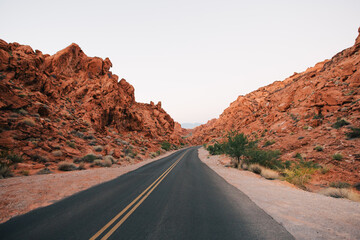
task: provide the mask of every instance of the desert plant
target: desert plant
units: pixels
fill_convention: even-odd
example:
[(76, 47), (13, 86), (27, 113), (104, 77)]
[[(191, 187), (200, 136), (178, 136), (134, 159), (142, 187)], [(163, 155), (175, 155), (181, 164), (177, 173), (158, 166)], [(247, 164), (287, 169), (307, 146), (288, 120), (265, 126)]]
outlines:
[(250, 166), (249, 164), (248, 170), (252, 172), (257, 174), (261, 174), (261, 173), (263, 169), (263, 167), (258, 164), (251, 164)]
[(332, 155), (332, 158), (335, 160), (339, 161), (343, 159), (343, 157), (341, 153), (334, 153), (336, 154)]
[(238, 168), (238, 165), (239, 167), (241, 157), (245, 154), (247, 149), (253, 148), (255, 146), (255, 142), (252, 142), (248, 140), (247, 136), (242, 133), (239, 133), (235, 131), (231, 132), (229, 132), (227, 136), (227, 143), (223, 146), (226, 154), (232, 157), (236, 160), (234, 168)]
[(53, 156), (58, 157), (62, 156), (62, 151), (60, 150), (54, 150), (56, 151), (52, 151)]
[(314, 147), (314, 151), (315, 150), (319, 152), (323, 151), (323, 147), (318, 145), (319, 146)]
[(334, 188), (350, 188), (351, 186), (352, 185), (346, 182), (343, 182), (339, 181), (337, 182), (332, 182), (328, 185), (331, 187)]
[(262, 177), (263, 177), (270, 180), (277, 179), (279, 178), (279, 176), (278, 172), (275, 171), (270, 169), (264, 168), (260, 171), (262, 172), (260, 173)]
[(70, 147), (75, 149), (76, 148), (76, 144), (74, 142), (66, 141), (66, 144)]
[(63, 171), (72, 171), (77, 169), (75, 165), (73, 163), (65, 162), (60, 162), (58, 165), (58, 170)]
[(86, 162), (91, 163), (95, 160), (99, 158), (95, 155), (93, 154), (88, 154), (86, 155), (82, 158), (81, 157), (81, 161), (82, 161)]
[(330, 187), (322, 190), (318, 193), (320, 193), (326, 196), (328, 196), (336, 198), (346, 198), (353, 201), (360, 201), (360, 195), (357, 193), (349, 189), (343, 188), (334, 188)]
[(51, 170), (47, 168), (44, 168), (37, 172), (38, 175), (49, 174), (53, 172)]
[(274, 140), (268, 140), (268, 142), (267, 140), (263, 146), (264, 147), (266, 147), (272, 145), (277, 141)]
[(272, 169), (282, 169), (283, 165), (281, 161), (277, 159), (281, 156), (279, 151), (265, 150), (255, 149), (257, 148), (253, 148), (251, 149), (246, 150), (245, 157), (245, 162), (249, 164), (258, 164), (265, 167)]
[(94, 149), (96, 152), (100, 152), (103, 151), (103, 147), (99, 145), (95, 146), (94, 145)]
[(338, 129), (342, 127), (350, 124), (350, 123), (343, 119), (339, 118), (338, 118), (336, 122), (332, 125), (333, 128)]
[(207, 148), (207, 149), (211, 155), (219, 155), (224, 153), (224, 145), (217, 142), (216, 141), (213, 145), (209, 145)]
[(347, 133), (346, 132), (346, 136), (350, 139), (356, 138), (360, 138), (360, 128), (351, 128), (351, 131)]
[(24, 118), (21, 122), (26, 125), (31, 126), (35, 126), (36, 125), (35, 121), (30, 118)]
[(171, 148), (171, 144), (169, 142), (165, 141), (161, 143), (161, 148), (165, 150), (165, 151), (169, 151)]
[(24, 176), (29, 176), (29, 171), (27, 170), (21, 170), (19, 173)]
[(303, 158), (300, 153), (296, 153), (293, 157), (294, 158), (296, 158), (300, 160), (303, 160)]
[(3, 178), (12, 177), (13, 175), (8, 164), (4, 162), (0, 162), (0, 179)]
[(328, 166), (324, 165), (322, 165), (320, 171), (321, 174), (326, 174), (326, 173), (330, 171), (328, 170), (330, 170)]
[(9, 153), (11, 154), (8, 154), (6, 158), (10, 161), (11, 161), (11, 165), (12, 164), (23, 162), (23, 160), (22, 156), (19, 155), (14, 153)]

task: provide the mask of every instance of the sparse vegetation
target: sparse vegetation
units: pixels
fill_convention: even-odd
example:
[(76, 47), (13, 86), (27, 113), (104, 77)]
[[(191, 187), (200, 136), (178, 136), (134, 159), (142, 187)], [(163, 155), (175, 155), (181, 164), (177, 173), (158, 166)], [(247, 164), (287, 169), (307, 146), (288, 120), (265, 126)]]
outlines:
[(261, 174), (263, 167), (262, 167), (258, 164), (251, 164), (250, 166), (249, 164), (248, 170), (252, 172), (257, 174)]
[(273, 170), (265, 168), (264, 167), (261, 171), (261, 173), (260, 173), (262, 177), (263, 177), (270, 180), (278, 179), (279, 177), (279, 173)]
[(319, 152), (323, 151), (323, 147), (318, 145), (319, 146), (314, 147), (314, 151), (315, 150)]
[(74, 142), (66, 141), (66, 144), (70, 147), (75, 149), (76, 148), (76, 144)]
[(77, 169), (77, 168), (73, 163), (65, 162), (60, 162), (58, 165), (58, 169), (61, 171), (72, 171)]
[(94, 145), (94, 149), (96, 152), (100, 152), (103, 151), (103, 147), (99, 145), (95, 146)]
[(277, 141), (274, 140), (268, 140), (268, 142), (267, 140), (263, 146), (264, 147), (266, 147), (272, 145)]
[(293, 157), (294, 158), (296, 158), (300, 160), (303, 160), (303, 158), (301, 154), (300, 153), (296, 153)]
[(171, 144), (169, 142), (165, 141), (161, 143), (161, 148), (165, 150), (165, 151), (169, 151), (171, 148)]
[(339, 161), (343, 159), (343, 157), (341, 153), (334, 153), (336, 154), (332, 155), (332, 158), (335, 160)]
[(30, 118), (24, 118), (21, 122), (26, 125), (31, 126), (32, 126), (32, 127), (36, 125), (35, 121)]
[(336, 122), (332, 125), (333, 128), (338, 129), (342, 127), (350, 124), (350, 123), (343, 119), (339, 118), (338, 118)]
[(38, 175), (47, 174), (49, 174), (53, 172), (51, 170), (47, 168), (44, 168), (37, 172)]
[(338, 182), (331, 182), (329, 185), (330, 187), (335, 188), (350, 188), (351, 186), (352, 185), (346, 182), (342, 182), (340, 181)]
[(351, 131), (347, 133), (346, 132), (346, 136), (350, 139), (356, 138), (360, 138), (360, 128), (351, 128)]
[(318, 192), (326, 196), (334, 197), (335, 198), (346, 198), (353, 201), (360, 201), (360, 195), (350, 189), (344, 188), (333, 188), (331, 187)]
[(95, 160), (99, 158), (95, 155), (93, 154), (88, 154), (86, 155), (80, 159), (77, 159), (73, 162), (83, 162), (81, 161), (91, 163)]
[(60, 150), (54, 150), (56, 151), (52, 151), (53, 156), (58, 157), (62, 156), (62, 151)]

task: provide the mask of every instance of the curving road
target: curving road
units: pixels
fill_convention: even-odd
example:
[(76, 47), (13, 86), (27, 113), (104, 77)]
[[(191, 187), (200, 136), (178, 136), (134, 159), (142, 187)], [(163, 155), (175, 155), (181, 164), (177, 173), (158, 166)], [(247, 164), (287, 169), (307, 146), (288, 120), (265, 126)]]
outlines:
[(290, 233), (250, 200), (246, 195), (226, 182), (198, 159), (197, 146), (179, 151), (169, 156), (146, 165), (134, 171), (121, 176), (113, 180), (96, 186), (67, 198), (47, 207), (38, 209), (21, 216), (16, 217), (0, 225), (0, 239), (101, 239), (207, 239), (294, 239)]

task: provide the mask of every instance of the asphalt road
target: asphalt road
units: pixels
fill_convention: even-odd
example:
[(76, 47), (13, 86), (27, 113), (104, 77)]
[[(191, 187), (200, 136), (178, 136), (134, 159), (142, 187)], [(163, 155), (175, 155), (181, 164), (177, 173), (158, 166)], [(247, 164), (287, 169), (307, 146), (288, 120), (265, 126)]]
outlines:
[(47, 239), (179, 239), (183, 240), (190, 239), (294, 239), (290, 233), (250, 200), (246, 195), (226, 182), (198, 159), (197, 148), (188, 148), (180, 151), (121, 176), (113, 180), (96, 186), (69, 197), (50, 206), (38, 209), (21, 216), (16, 217), (0, 225), (0, 239)]

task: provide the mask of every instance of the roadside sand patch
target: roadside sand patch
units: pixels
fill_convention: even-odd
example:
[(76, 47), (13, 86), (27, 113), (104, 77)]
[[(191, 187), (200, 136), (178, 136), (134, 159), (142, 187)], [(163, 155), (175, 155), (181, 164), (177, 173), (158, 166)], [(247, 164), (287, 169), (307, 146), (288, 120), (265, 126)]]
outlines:
[(247, 195), (254, 202), (288, 230), (296, 239), (360, 239), (360, 203), (351, 201), (346, 199), (337, 199), (314, 193), (304, 191), (291, 186), (291, 184), (278, 180), (267, 180), (255, 174), (248, 171), (243, 171), (232, 168), (224, 167), (222, 163), (228, 162), (227, 157), (221, 156), (210, 156), (204, 148), (199, 148), (199, 158), (218, 174), (231, 184)]
[(110, 168), (100, 168), (52, 174), (16, 177), (4, 179), (0, 179), (0, 223), (4, 222), (15, 216), (23, 214), (37, 208), (46, 206), (78, 192), (84, 190), (93, 186), (113, 179), (128, 172), (132, 171), (151, 162), (167, 156), (175, 152), (176, 151), (171, 151), (152, 159), (148, 159), (138, 163), (131, 165), (124, 166), (114, 165)]

